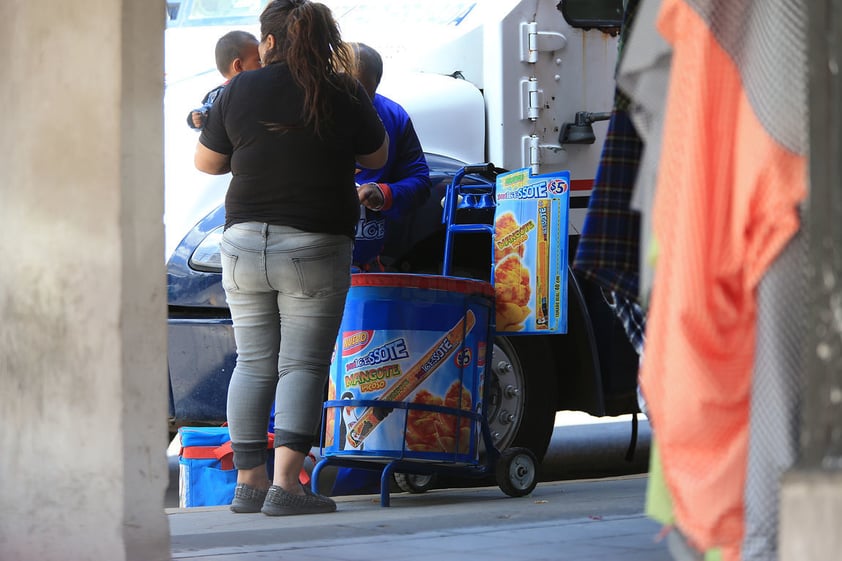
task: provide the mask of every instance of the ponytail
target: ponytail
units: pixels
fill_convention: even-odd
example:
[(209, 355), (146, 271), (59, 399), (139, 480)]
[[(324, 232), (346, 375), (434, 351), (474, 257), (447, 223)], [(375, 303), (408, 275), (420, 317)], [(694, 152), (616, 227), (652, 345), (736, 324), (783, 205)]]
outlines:
[(352, 76), (354, 67), (351, 49), (342, 41), (338, 27), (328, 6), (306, 0), (271, 0), (260, 16), (262, 38), (271, 33), (275, 38), (275, 48), (267, 55), (265, 63), (285, 61), (293, 78), (304, 91), (303, 113), (306, 124), (312, 125), (318, 136), (330, 124), (333, 112), (327, 88), (341, 88), (353, 94), (354, 81), (343, 78), (341, 74)]

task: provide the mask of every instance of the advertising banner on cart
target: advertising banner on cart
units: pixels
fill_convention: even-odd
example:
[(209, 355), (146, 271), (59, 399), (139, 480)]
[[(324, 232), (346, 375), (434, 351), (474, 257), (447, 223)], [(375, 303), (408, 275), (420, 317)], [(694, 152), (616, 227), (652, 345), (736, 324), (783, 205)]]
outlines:
[(353, 276), (331, 371), (328, 393), (323, 452), (327, 456), (346, 456), (354, 458), (394, 458), (462, 463), (477, 462), (482, 386), (487, 357), (492, 309), (492, 287), (487, 283), (465, 279), (399, 274), (360, 274)]
[(496, 303), (496, 333), (511, 334), (567, 333), (567, 280), (569, 197), (570, 173), (565, 171), (542, 175), (531, 175), (529, 167), (518, 170), (498, 175), (495, 188), (496, 207), (495, 211), (494, 268), (493, 280)]

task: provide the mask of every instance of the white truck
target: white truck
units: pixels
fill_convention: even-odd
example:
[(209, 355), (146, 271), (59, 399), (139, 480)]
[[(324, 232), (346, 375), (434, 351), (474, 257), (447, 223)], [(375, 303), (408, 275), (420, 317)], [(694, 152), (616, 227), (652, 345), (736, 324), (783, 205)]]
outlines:
[[(433, 192), (427, 204), (406, 222), (390, 228), (384, 260), (392, 271), (441, 274), (444, 243), (441, 202), (450, 179), (465, 164), (492, 163), (498, 171), (529, 168), (537, 174), (569, 169), (571, 178), (569, 257), (573, 257), (614, 99), (614, 71), (623, 0), (514, 0), (397, 2), (386, 0), (323, 0), (339, 19), (344, 39), (368, 43), (383, 54), (386, 68), (379, 92), (399, 102), (409, 111), (432, 170)], [(168, 66), (167, 105), (167, 206), (171, 411), (172, 425), (224, 422), (225, 391), (234, 361), (233, 339), (219, 279), (217, 236), (221, 231), (221, 205), (228, 178), (203, 176), (186, 166), (197, 137), (184, 123), (185, 116), (202, 95), (220, 79), (213, 68), (190, 80)], [(541, 460), (550, 442), (557, 410), (577, 410), (600, 416), (636, 413), (637, 357), (597, 286), (568, 269), (568, 333), (496, 337), (490, 378), (491, 402), (485, 411), (496, 447), (526, 446)], [(487, 279), (492, 256), (487, 234), (469, 234), (456, 239), (453, 263), (455, 275)], [(174, 34), (189, 32), (189, 16), (226, 3), (203, 0), (183, 0), (168, 3), (174, 25), (168, 30), (167, 57), (176, 57)], [(238, 19), (234, 26), (259, 31), (253, 23), (264, 0), (229, 0), (242, 19), (243, 4), (254, 4), (253, 20)], [(487, 210), (467, 210), (473, 220), (492, 220)], [(202, 29), (203, 37), (219, 38), (226, 28)], [(203, 46), (209, 57), (214, 47)]]
[[(387, 62), (379, 92), (400, 102), (410, 113), (426, 154), (446, 156), (465, 163), (491, 162), (501, 170), (528, 168), (536, 175), (569, 169), (571, 176), (569, 256), (573, 259), (614, 100), (614, 71), (623, 10), (622, 1), (495, 0), (491, 2), (463, 2), (445, 14), (454, 30), (433, 36), (428, 33), (426, 47)], [(569, 328), (565, 335), (498, 337), (494, 351), (490, 424), (499, 448), (517, 445), (529, 446), (541, 459), (551, 436), (556, 410), (582, 410), (598, 416), (634, 413), (637, 359), (620, 326), (604, 302), (599, 288), (569, 271)], [(408, 223), (392, 265), (400, 271), (440, 271), (442, 234), (439, 203), (445, 185), (437, 185), (431, 203)], [(488, 279), (489, 242), (482, 234), (455, 241), (454, 268), (462, 276)]]

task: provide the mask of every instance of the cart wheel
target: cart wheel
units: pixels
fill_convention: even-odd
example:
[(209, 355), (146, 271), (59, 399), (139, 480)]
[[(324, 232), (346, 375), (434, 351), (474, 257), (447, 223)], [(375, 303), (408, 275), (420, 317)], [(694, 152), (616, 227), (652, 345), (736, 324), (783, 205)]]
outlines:
[(497, 483), (504, 493), (513, 497), (519, 497), (527, 495), (533, 491), (538, 481), (538, 465), (535, 454), (529, 448), (516, 447), (503, 450), (496, 464), (495, 475)]
[(398, 487), (403, 491), (416, 494), (425, 492), (435, 486), (436, 478), (434, 474), (410, 474), (394, 472), (393, 477)]

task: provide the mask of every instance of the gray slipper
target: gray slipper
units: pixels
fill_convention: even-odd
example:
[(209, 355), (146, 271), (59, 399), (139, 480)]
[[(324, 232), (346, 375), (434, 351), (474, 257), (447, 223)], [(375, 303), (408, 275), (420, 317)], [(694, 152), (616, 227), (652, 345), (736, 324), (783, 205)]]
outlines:
[(230, 506), (231, 510), (236, 513), (255, 513), (260, 512), (265, 500), (267, 494), (267, 490), (258, 489), (242, 483), (236, 485), (235, 490), (234, 497)]
[(294, 495), (287, 492), (280, 486), (272, 485), (269, 489), (262, 507), (261, 512), (269, 516), (277, 516), (307, 514), (327, 513), (336, 511), (336, 503), (328, 497), (313, 493), (308, 487), (302, 485), (305, 495)]

